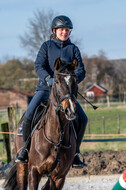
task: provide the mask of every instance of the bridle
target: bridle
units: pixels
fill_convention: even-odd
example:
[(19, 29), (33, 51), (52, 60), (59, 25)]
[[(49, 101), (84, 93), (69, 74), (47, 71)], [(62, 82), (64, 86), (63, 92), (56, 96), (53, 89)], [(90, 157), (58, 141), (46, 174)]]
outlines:
[[(53, 93), (57, 103), (57, 105), (53, 103), (52, 99), (51, 102), (56, 111), (61, 110), (59, 111), (65, 112), (65, 109), (64, 108), (66, 104), (69, 100), (73, 100), (76, 104), (76, 97), (73, 93), (67, 94), (63, 96), (59, 99), (57, 95), (56, 84), (55, 78), (54, 80), (53, 89)], [(67, 73), (69, 74), (65, 73), (63, 73), (58, 71), (57, 75), (58, 73), (58, 75), (69, 76), (75, 76), (76, 78), (76, 75), (74, 74)], [(62, 103), (65, 99), (64, 107), (63, 108)]]

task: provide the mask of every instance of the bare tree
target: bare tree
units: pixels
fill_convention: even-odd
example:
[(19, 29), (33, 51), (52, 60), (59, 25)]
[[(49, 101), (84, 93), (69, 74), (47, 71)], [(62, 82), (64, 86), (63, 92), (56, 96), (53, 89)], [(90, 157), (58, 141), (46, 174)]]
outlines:
[(45, 13), (46, 12), (38, 10), (34, 12), (34, 18), (29, 19), (29, 23), (28, 25), (27, 32), (25, 32), (23, 36), (20, 36), (21, 45), (26, 48), (28, 52), (30, 57), (35, 57), (42, 43), (50, 38), (51, 30), (51, 24), (52, 20), (54, 17), (54, 12), (51, 10)]

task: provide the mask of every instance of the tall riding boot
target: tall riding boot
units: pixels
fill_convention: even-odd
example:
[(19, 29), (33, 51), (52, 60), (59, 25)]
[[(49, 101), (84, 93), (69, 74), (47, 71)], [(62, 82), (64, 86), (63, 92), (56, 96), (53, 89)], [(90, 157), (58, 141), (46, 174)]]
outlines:
[(28, 161), (28, 153), (30, 148), (31, 140), (31, 135), (30, 137), (31, 131), (31, 121), (26, 118), (24, 118), (23, 125), (23, 146), (20, 154), (15, 160), (16, 164), (18, 162), (27, 163)]
[(80, 116), (79, 118), (79, 123), (80, 125), (78, 129), (77, 136), (77, 144), (76, 153), (80, 153), (80, 146), (84, 136), (86, 128), (87, 122), (87, 118), (85, 118), (85, 122)]
[(88, 120), (86, 115), (83, 110), (79, 104), (79, 102), (77, 105), (79, 114), (78, 115), (78, 122), (79, 126), (78, 124), (76, 130), (75, 128), (77, 135), (77, 140), (76, 144), (77, 142), (76, 147), (76, 152), (72, 166), (78, 168), (76, 167), (80, 167), (80, 168), (88, 165), (86, 165), (84, 159), (83, 157), (83, 162), (80, 160), (79, 155), (80, 151), (80, 147), (85, 131)]

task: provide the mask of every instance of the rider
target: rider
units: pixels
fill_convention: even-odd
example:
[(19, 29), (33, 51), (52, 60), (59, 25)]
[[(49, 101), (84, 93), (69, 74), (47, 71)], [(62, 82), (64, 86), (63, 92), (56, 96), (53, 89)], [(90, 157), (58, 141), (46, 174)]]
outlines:
[[(39, 78), (39, 81), (36, 90), (36, 92), (29, 105), (26, 111), (24, 116), (23, 127), (23, 143), (24, 145), (31, 133), (31, 123), (35, 110), (40, 103), (49, 99), (49, 95), (50, 90), (49, 90), (53, 82), (54, 66), (55, 60), (59, 57), (61, 58), (60, 59), (68, 62), (72, 62), (72, 61), (75, 56), (78, 60), (78, 67), (75, 72), (77, 79), (78, 83), (79, 83), (84, 79), (85, 75), (85, 71), (81, 56), (78, 47), (71, 43), (69, 36), (70, 36), (73, 25), (71, 21), (67, 16), (61, 15), (56, 17), (55, 17), (52, 22), (51, 29), (52, 27), (52, 34), (50, 40), (47, 41), (43, 43), (38, 53), (35, 63), (35, 69), (37, 74)], [(85, 166), (85, 163), (81, 161), (78, 154), (79, 152), (79, 147), (81, 143), (85, 130), (87, 124), (87, 120), (88, 120), (86, 115), (81, 107), (77, 101), (77, 103), (78, 111), (81, 118), (81, 125), (79, 130), (77, 133), (77, 148), (75, 156), (73, 163), (76, 167), (81, 167)], [(27, 159), (28, 161), (28, 152), (30, 148), (30, 142), (27, 147), (23, 148), (20, 154), (16, 159), (15, 162), (26, 162)]]

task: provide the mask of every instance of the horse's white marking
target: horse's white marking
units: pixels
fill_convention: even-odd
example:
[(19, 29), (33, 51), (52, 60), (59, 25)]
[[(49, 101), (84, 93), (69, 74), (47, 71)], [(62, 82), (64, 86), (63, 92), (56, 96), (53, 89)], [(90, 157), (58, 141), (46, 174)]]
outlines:
[(65, 77), (64, 78), (66, 82), (68, 86), (69, 83), (70, 75), (69, 75)]
[(74, 112), (74, 109), (73, 104), (71, 99), (69, 99), (69, 101), (72, 112)]

